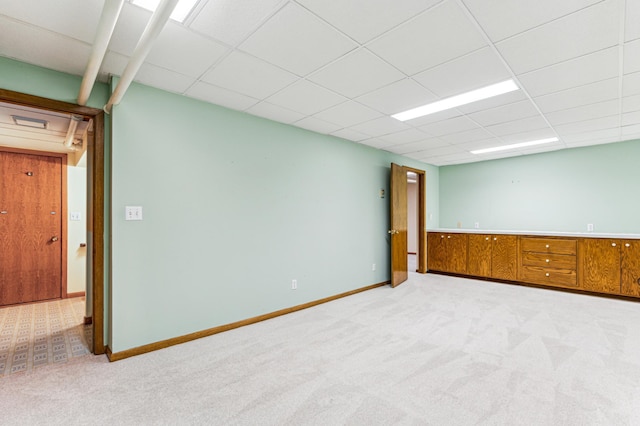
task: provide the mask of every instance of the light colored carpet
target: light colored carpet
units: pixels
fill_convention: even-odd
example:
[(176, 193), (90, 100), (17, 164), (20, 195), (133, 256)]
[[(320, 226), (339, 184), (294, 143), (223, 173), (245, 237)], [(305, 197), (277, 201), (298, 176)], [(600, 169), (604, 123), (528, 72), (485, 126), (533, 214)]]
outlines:
[(86, 357), (63, 365), (42, 367), (26, 374), (8, 376), (0, 380), (0, 417), (19, 425), (56, 424), (180, 425), (184, 424), (239, 425), (637, 425), (640, 420), (640, 303), (435, 275), (411, 274), (409, 282), (395, 289), (383, 287), (283, 317), (110, 364), (104, 357)]
[(18, 305), (0, 308), (0, 376), (25, 372), (51, 363), (64, 363), (74, 357), (84, 356), (90, 353), (87, 343), (91, 341), (91, 327), (83, 325), (85, 306), (85, 297), (80, 297), (46, 302)]

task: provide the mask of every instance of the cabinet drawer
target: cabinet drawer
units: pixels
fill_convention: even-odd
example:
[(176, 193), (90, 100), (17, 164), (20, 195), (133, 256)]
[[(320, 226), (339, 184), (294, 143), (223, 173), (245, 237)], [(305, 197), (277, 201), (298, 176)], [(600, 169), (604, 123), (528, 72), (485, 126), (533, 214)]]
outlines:
[(576, 261), (576, 257), (577, 256), (551, 253), (527, 252), (522, 253), (522, 264), (528, 266), (536, 266), (548, 268), (570, 269), (575, 270), (577, 266)]
[(576, 273), (576, 269), (557, 269), (534, 266), (522, 266), (522, 280), (526, 282), (554, 286), (562, 286), (577, 287)]
[(533, 238), (521, 238), (521, 251), (528, 252), (553, 253), (571, 255), (576, 255), (577, 240), (559, 239)]

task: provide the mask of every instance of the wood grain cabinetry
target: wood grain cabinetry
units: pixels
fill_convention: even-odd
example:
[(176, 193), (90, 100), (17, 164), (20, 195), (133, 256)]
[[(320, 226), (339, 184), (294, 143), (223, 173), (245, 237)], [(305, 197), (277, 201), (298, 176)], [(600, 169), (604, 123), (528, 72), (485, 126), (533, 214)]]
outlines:
[(500, 279), (507, 280), (517, 280), (517, 236), (505, 235), (471, 234), (468, 238), (468, 262), (467, 273), (474, 276)]
[(428, 268), (432, 270), (461, 274), (467, 274), (468, 234), (446, 233), (428, 233)]
[(582, 290), (594, 293), (602, 293), (640, 298), (640, 239), (629, 239), (519, 235), (428, 232), (428, 269), (433, 271), (504, 280), (523, 283)]
[(577, 239), (540, 238), (528, 237), (521, 237), (520, 242), (521, 249), (518, 274), (519, 280), (524, 282), (545, 285), (578, 288), (577, 273)]
[(581, 279), (583, 289), (590, 291), (602, 293), (617, 294), (640, 297), (640, 241), (636, 240), (592, 239), (584, 239), (581, 243)]

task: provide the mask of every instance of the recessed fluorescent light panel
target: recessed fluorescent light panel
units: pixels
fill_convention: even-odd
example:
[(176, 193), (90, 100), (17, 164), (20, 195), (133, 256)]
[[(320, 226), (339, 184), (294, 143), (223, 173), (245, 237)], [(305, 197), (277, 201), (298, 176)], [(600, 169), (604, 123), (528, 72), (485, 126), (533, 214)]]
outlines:
[(431, 114), (493, 97), (520, 89), (512, 79), (505, 81), (441, 100), (419, 107), (393, 115), (392, 117), (401, 121), (405, 121)]
[(16, 125), (34, 128), (43, 129), (47, 129), (48, 121), (41, 119), (12, 115), (13, 120)]
[[(193, 9), (198, 0), (180, 0), (176, 6), (170, 18), (174, 20), (182, 23)], [(155, 11), (159, 4), (161, 0), (132, 0), (132, 4), (136, 5), (143, 8), (151, 11)]]
[(481, 154), (514, 149), (531, 146), (544, 144), (558, 141), (558, 137), (549, 138), (531, 141), (501, 146), (471, 151), (469, 151), (473, 154)]

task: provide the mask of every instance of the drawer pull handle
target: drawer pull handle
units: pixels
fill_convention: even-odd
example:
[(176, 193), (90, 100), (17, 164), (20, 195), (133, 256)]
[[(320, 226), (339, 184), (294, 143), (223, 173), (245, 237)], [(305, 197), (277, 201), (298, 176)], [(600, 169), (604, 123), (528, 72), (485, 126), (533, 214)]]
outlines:
[(444, 238), (443, 234), (442, 236), (441, 234), (441, 238)]
[(494, 237), (494, 241), (497, 241), (497, 237)]
[(550, 261), (550, 259), (546, 259), (546, 263), (549, 263)]
[(450, 237), (452, 236), (447, 236), (448, 239), (452, 238)]
[(611, 243), (612, 247), (616, 247), (616, 243), (612, 243), (612, 245)]
[(630, 244), (629, 243), (625, 243), (625, 247), (630, 247)]
[(548, 273), (546, 273), (545, 276), (548, 277), (551, 275)]
[(550, 247), (548, 243), (545, 247), (548, 248)]
[(489, 239), (489, 237), (486, 237), (485, 240), (488, 241)]

